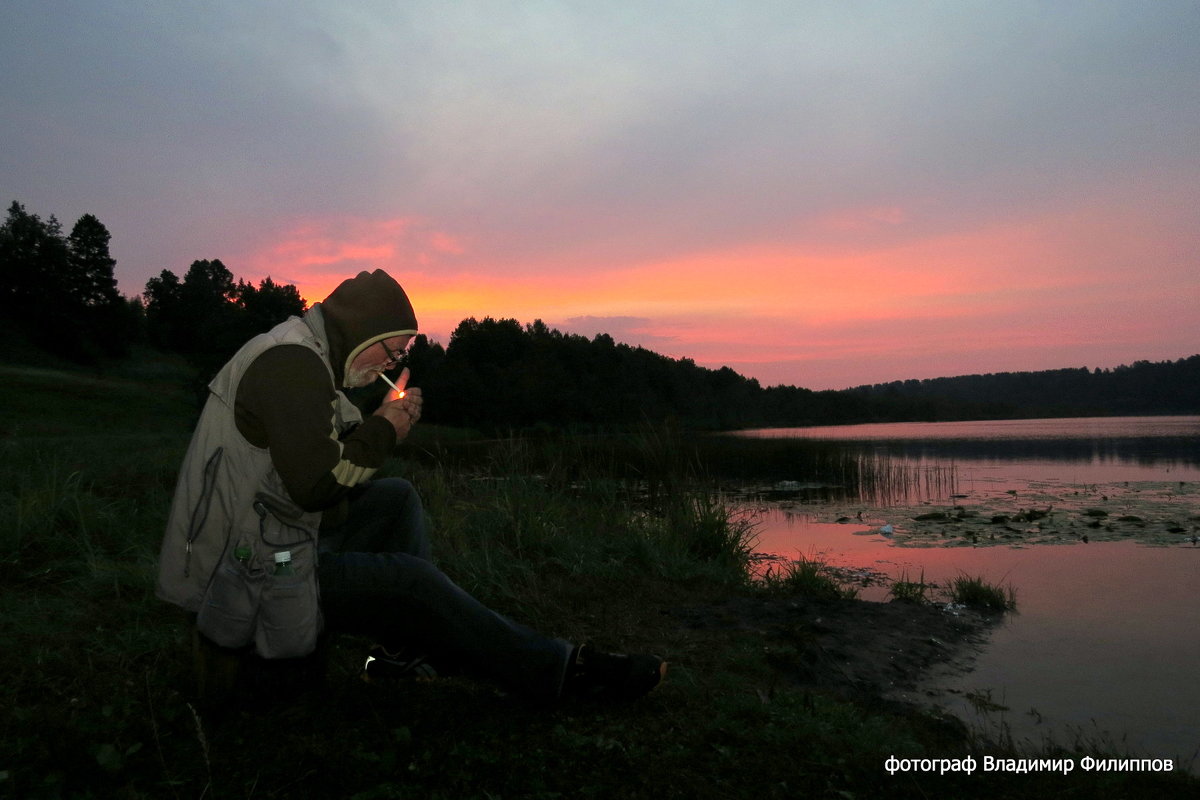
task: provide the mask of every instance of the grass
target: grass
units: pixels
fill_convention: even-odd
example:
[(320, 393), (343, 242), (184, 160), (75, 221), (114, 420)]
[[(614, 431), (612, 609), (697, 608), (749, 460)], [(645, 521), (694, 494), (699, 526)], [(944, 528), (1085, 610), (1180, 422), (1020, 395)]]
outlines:
[(900, 579), (894, 582), (889, 591), (889, 596), (893, 601), (923, 605), (930, 602), (929, 591), (933, 586), (925, 582), (924, 570), (917, 581), (909, 581), (907, 573), (903, 573)]
[(948, 593), (953, 602), (989, 613), (1002, 613), (1016, 610), (1016, 592), (1012, 586), (997, 585), (989, 583), (982, 578), (961, 575), (951, 580)]
[[(369, 687), (357, 679), (368, 641), (331, 636), (323, 653), (326, 681), (299, 693), (250, 692), (231, 707), (205, 707), (196, 696), (183, 615), (153, 597), (155, 565), (169, 498), (195, 413), (186, 389), (176, 389), (160, 374), (137, 380), (39, 370), (0, 370), (0, 675), (0, 796), (27, 798), (561, 798), (894, 797), (978, 794), (982, 785), (1007, 797), (1039, 796), (1064, 787), (1103, 797), (1111, 780), (1118, 795), (1135, 779), (1157, 796), (1182, 796), (1196, 786), (1160, 776), (1073, 776), (1059, 784), (1045, 776), (887, 776), (881, 767), (887, 756), (950, 757), (978, 751), (981, 744), (933, 720), (875, 701), (781, 684), (755, 631), (682, 630), (663, 611), (755, 593), (746, 576), (754, 529), (704, 478), (691, 458), (665, 452), (680, 445), (673, 433), (645, 437), (629, 450), (605, 450), (594, 438), (482, 441), (468, 433), (422, 429), (391, 470), (416, 482), (432, 520), (437, 560), (454, 579), (494, 608), (556, 636), (663, 654), (673, 664), (666, 685), (631, 706), (533, 708), (468, 678)], [(817, 561), (805, 560), (781, 569), (768, 581), (772, 590), (841, 598), (846, 592)]]
[(847, 600), (857, 598), (857, 590), (844, 585), (835, 571), (831, 570), (824, 562), (816, 558), (802, 558), (781, 564), (770, 564), (760, 578), (761, 588), (769, 593), (776, 593), (828, 600)]

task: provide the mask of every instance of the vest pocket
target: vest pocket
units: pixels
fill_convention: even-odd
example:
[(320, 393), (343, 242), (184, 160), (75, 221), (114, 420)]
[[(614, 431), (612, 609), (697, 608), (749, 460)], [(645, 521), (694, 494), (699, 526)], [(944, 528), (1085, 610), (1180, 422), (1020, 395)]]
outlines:
[(253, 641), (256, 622), (265, 576), (261, 571), (251, 572), (226, 554), (215, 571), (206, 591), (197, 618), (197, 628), (205, 636), (219, 646), (231, 648), (243, 647)]
[(255, 639), (258, 652), (267, 658), (289, 658), (307, 656), (315, 649), (322, 622), (319, 606), (317, 578), (312, 560), (315, 548), (309, 544), (291, 547), (294, 575), (266, 575), (257, 623)]

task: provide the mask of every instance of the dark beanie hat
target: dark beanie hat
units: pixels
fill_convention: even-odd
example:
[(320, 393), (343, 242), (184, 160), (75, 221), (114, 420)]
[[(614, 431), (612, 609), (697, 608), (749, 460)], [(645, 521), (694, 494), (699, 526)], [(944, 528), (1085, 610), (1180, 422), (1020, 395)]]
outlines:
[(412, 335), (418, 332), (417, 320), (411, 304), (403, 288), (389, 275), (380, 268), (372, 272), (361, 272), (353, 278), (345, 280), (321, 303), (334, 366), (341, 369), (338, 381), (348, 372), (350, 363), (364, 350), (379, 341), (403, 335)]

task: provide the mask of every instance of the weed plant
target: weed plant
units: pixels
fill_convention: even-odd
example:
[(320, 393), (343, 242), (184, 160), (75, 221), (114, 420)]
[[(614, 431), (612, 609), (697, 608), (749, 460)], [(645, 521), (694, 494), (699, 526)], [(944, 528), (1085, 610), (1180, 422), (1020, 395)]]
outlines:
[(894, 582), (889, 591), (889, 597), (894, 601), (922, 605), (930, 603), (929, 591), (933, 586), (925, 582), (924, 572), (923, 570), (918, 581), (909, 581), (907, 573), (902, 573), (900, 579)]
[(772, 564), (764, 571), (760, 580), (761, 588), (768, 593), (794, 595), (826, 600), (849, 600), (857, 597), (857, 589), (845, 586), (834, 571), (818, 558), (802, 558), (781, 564)]
[(954, 602), (989, 613), (1000, 613), (1016, 610), (1016, 592), (1012, 586), (997, 585), (991, 584), (979, 577), (961, 575), (950, 581), (949, 592), (950, 598)]

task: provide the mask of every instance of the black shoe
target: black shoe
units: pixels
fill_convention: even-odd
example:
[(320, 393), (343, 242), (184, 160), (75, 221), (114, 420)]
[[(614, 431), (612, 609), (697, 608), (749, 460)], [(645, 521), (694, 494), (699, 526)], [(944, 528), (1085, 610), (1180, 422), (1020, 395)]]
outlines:
[(362, 674), (363, 679), (368, 682), (409, 678), (431, 680), (438, 677), (438, 672), (424, 654), (405, 648), (392, 652), (377, 644), (369, 652)]
[(564, 695), (582, 699), (631, 700), (643, 696), (659, 685), (667, 670), (667, 663), (657, 656), (616, 654), (598, 651), (589, 643), (576, 648), (572, 655), (568, 670)]

